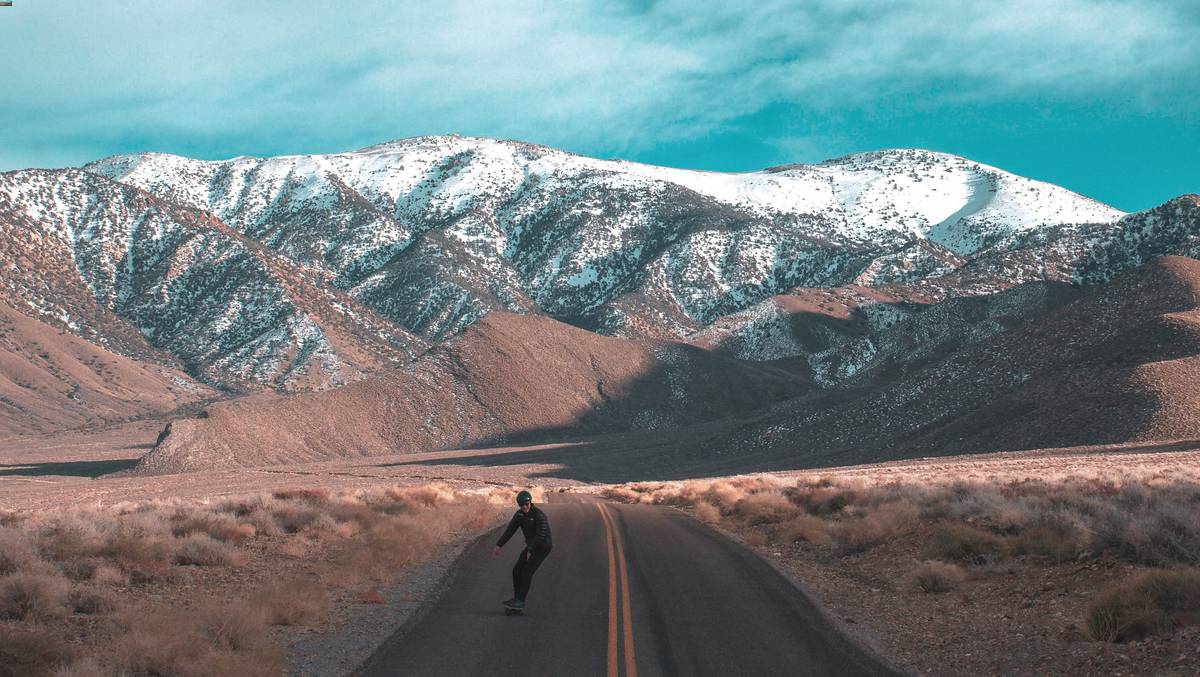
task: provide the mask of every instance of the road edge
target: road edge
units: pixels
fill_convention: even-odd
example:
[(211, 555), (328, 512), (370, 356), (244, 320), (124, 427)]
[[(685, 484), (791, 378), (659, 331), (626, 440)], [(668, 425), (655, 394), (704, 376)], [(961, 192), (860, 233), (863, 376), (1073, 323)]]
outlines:
[(725, 539), (750, 552), (769, 566), (810, 602), (817, 614), (857, 649), (899, 675), (914, 675), (910, 671), (904, 668), (883, 653), (869, 638), (863, 635), (830, 611), (819, 594), (811, 589), (772, 557), (767, 555), (761, 547), (748, 544), (738, 534), (719, 525), (700, 520), (692, 513), (677, 506), (663, 505), (661, 507), (673, 510), (684, 515), (689, 519)]
[[(418, 601), (395, 628), (372, 647), (365, 657), (344, 672), (339, 673), (339, 677), (358, 677), (364, 673), (378, 653), (380, 648), (402, 640), (407, 633), (429, 613), (446, 591), (448, 582), (454, 573), (458, 570), (462, 560), (470, 549), (502, 526), (498, 524), (493, 524), (470, 536), (457, 542), (437, 559), (445, 563), (436, 574), (436, 579), (430, 585), (430, 592)], [(426, 563), (412, 572), (409, 576), (414, 576), (431, 563)]]

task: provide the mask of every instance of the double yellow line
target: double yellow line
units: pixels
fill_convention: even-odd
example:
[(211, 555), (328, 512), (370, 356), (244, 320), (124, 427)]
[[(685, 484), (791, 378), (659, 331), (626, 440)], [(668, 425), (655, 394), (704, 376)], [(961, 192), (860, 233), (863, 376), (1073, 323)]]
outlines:
[(609, 573), (608, 636), (607, 671), (608, 677), (619, 677), (618, 652), (618, 563), (619, 569), (622, 635), (623, 639), (626, 677), (637, 677), (637, 671), (635, 662), (628, 577), (622, 542), (616, 534), (615, 521), (604, 504), (596, 503), (604, 524), (607, 538)]

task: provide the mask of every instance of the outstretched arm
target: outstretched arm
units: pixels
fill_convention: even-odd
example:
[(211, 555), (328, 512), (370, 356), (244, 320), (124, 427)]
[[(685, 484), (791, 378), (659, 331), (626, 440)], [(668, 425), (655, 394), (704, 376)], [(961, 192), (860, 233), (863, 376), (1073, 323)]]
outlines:
[(505, 531), (496, 544), (496, 548), (503, 547), (516, 531), (519, 527), (518, 514), (514, 515)]

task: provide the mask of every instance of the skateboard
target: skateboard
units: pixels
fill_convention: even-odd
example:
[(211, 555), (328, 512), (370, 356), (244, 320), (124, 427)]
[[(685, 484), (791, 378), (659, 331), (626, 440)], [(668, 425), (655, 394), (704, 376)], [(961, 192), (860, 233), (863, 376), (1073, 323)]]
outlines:
[(524, 609), (505, 606), (504, 611), (506, 616), (513, 616), (511, 615), (523, 616), (525, 612)]

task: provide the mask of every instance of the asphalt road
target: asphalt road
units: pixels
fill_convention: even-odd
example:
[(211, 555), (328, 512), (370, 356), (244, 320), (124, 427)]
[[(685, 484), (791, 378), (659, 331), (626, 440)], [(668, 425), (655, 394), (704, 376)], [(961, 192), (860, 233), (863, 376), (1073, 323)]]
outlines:
[(406, 675), (548, 675), (625, 677), (665, 675), (889, 675), (898, 674), (839, 633), (801, 592), (753, 553), (677, 511), (661, 507), (593, 502), (581, 496), (553, 495), (550, 503), (542, 506), (551, 521), (554, 549), (534, 578), (525, 616), (505, 617), (501, 602), (511, 596), (511, 568), (524, 542), (519, 531), (497, 558), (490, 553), (499, 531), (480, 539), (463, 554), (441, 597), (422, 615), (400, 631), (363, 664), (359, 676)]

